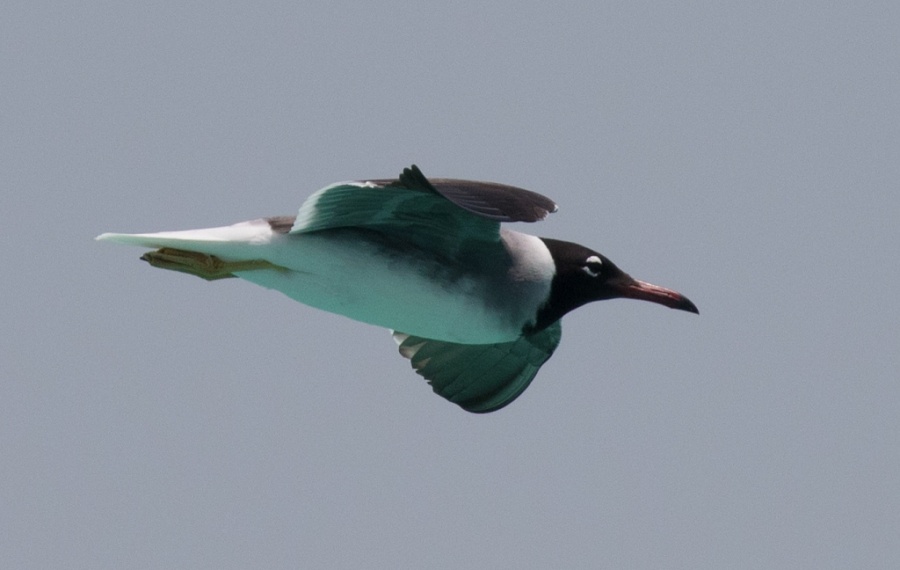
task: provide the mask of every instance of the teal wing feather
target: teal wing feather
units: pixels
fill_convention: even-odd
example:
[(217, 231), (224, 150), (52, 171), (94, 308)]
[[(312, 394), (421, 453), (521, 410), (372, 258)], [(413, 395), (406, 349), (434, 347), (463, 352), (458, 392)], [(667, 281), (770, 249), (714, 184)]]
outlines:
[(435, 393), (473, 413), (486, 413), (498, 410), (515, 400), (529, 385), (542, 365), (550, 358), (561, 340), (561, 327), (559, 321), (538, 332), (526, 335), (514, 342), (482, 345), (457, 344), (418, 337), (394, 332), (394, 338), (398, 342), (401, 355), (409, 359), (416, 372), (428, 380)]
[(349, 228), (370, 230), (452, 257), (485, 243), (498, 243), (500, 221), (538, 221), (557, 208), (552, 201), (534, 192), (499, 184), (447, 179), (441, 179), (430, 182), (414, 164), (394, 180), (376, 180), (335, 184), (316, 192), (301, 207), (290, 233), (307, 233), (340, 228)]

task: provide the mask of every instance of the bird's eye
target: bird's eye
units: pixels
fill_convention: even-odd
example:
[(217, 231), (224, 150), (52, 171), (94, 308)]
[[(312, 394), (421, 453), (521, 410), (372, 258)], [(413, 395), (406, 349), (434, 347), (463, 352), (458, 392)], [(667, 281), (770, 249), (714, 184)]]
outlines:
[(595, 256), (590, 256), (585, 260), (585, 264), (582, 266), (582, 270), (590, 276), (595, 277), (599, 276), (602, 270), (602, 261), (599, 257)]

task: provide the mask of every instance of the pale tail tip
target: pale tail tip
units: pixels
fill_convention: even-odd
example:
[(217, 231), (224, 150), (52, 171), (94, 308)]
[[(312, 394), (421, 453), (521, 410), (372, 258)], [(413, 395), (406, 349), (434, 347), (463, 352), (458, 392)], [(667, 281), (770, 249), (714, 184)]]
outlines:
[(141, 238), (137, 235), (117, 233), (102, 233), (94, 238), (95, 241), (101, 241), (119, 243), (129, 245), (143, 245), (141, 242)]
[(106, 232), (99, 235), (94, 238), (95, 241), (104, 241), (123, 242), (127, 243), (127, 238), (130, 237), (129, 234), (113, 233)]

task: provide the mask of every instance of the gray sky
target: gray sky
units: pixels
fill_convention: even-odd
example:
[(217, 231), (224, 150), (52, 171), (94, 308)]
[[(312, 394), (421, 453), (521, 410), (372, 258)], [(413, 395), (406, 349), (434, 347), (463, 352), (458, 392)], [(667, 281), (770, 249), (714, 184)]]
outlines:
[[(322, 3), (298, 2), (5, 3), (0, 9), (0, 162), (4, 247), (0, 384), (0, 564), (5, 568), (900, 568), (900, 320), (898, 247), (900, 243), (900, 10), (897, 3), (748, 3), (588, 2)], [(92, 242), (97, 233), (195, 228), (296, 211), (307, 195), (334, 180), (394, 176), (414, 161), (428, 175), (500, 181), (544, 193), (560, 203), (560, 212), (526, 231), (579, 242), (602, 252), (634, 276), (685, 292), (701, 309), (700, 317), (627, 300), (592, 304), (563, 319), (563, 344), (522, 397), (507, 409), (485, 416), (470, 415), (436, 396), (400, 356), (386, 331), (304, 307), (274, 292), (235, 280), (213, 283), (151, 268), (137, 259), (141, 250)]]

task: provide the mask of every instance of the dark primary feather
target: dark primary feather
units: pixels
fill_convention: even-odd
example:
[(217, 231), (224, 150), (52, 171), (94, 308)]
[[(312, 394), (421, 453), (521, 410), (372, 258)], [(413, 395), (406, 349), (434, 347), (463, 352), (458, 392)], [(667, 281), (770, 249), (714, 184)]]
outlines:
[(468, 211), (484, 217), (502, 222), (534, 222), (543, 220), (551, 213), (556, 212), (558, 208), (552, 200), (534, 192), (511, 186), (495, 183), (448, 179), (436, 179), (431, 182), (441, 195)]
[(451, 179), (427, 179), (415, 164), (403, 171), (398, 180), (375, 180), (371, 182), (383, 186), (399, 185), (411, 189), (434, 192), (467, 211), (481, 217), (499, 222), (534, 222), (542, 220), (549, 214), (557, 211), (558, 207), (552, 200), (540, 194), (524, 189), (498, 183)]

